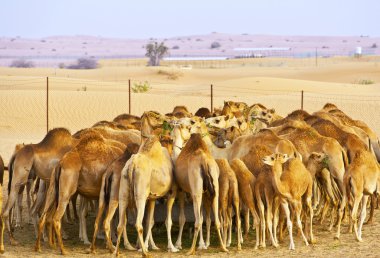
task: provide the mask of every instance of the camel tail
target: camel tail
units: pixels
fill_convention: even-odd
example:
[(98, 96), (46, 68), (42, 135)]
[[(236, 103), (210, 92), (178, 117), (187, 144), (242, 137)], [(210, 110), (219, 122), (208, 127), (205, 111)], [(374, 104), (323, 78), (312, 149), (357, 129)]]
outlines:
[(208, 191), (211, 197), (214, 197), (215, 195), (215, 188), (213, 183), (213, 179), (211, 175), (210, 170), (211, 169), (208, 163), (207, 163), (204, 158), (203, 161), (201, 165), (201, 174), (203, 181), (203, 189), (204, 191)]
[(347, 168), (349, 164), (348, 162), (348, 158), (346, 153), (343, 149), (342, 151), (342, 156), (344, 164), (344, 168), (346, 172), (347, 170)]
[(55, 169), (54, 181), (55, 187), (54, 186), (55, 193), (52, 194), (55, 194), (55, 202), (57, 206), (59, 202), (59, 183), (61, 172), (61, 165), (58, 165)]
[(347, 198), (350, 204), (351, 200), (350, 200), (351, 198), (351, 192), (353, 195), (355, 194), (351, 191), (353, 191), (352, 183), (352, 179), (351, 176), (348, 180), (347, 185), (347, 190), (346, 192)]
[(111, 188), (112, 183), (113, 173), (111, 173), (109, 177), (105, 179), (104, 194), (104, 201), (107, 206), (109, 204)]
[[(16, 154), (15, 156), (14, 154), (11, 158), (11, 159), (8, 166), (9, 175), (8, 190), (8, 196), (10, 193), (11, 187), (13, 175), (14, 163)], [(2, 183), (2, 178), (1, 180), (1, 185)]]
[(33, 193), (35, 195), (38, 193), (40, 185), (40, 179), (38, 176), (36, 182)]
[(4, 169), (4, 163), (2, 158), (1, 157), (0, 155), (0, 183), (2, 187), (3, 183)]

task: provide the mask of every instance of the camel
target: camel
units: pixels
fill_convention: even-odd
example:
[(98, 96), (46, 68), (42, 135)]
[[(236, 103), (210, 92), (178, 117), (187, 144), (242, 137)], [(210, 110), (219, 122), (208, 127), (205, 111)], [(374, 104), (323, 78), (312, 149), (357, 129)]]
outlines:
[[(2, 187), (3, 185), (4, 167), (4, 163), (2, 158), (0, 155), (0, 210), (2, 210), (3, 200), (3, 191)], [(4, 216), (0, 215), (0, 252), (1, 254), (5, 252), (3, 240), (4, 234), (4, 222), (3, 217)]]
[[(167, 226), (168, 250), (171, 252), (176, 252), (179, 250), (173, 246), (171, 239), (171, 229), (172, 223), (171, 216), (171, 212), (176, 193), (176, 186), (174, 182), (172, 161), (166, 148), (162, 147), (157, 136), (151, 135), (146, 140), (141, 146), (137, 154), (133, 156), (126, 164), (122, 171), (122, 175), (120, 184), (119, 199), (119, 224), (117, 230), (117, 241), (114, 254), (118, 256), (121, 235), (126, 225), (126, 209), (131, 201), (137, 210), (137, 215), (135, 227), (138, 234), (138, 239), (144, 256), (148, 254), (147, 246), (148, 242), (151, 238), (151, 230), (153, 226), (153, 220), (155, 200), (168, 194), (166, 228)], [(144, 215), (145, 207), (147, 200), (149, 200), (148, 229), (145, 244), (143, 240), (143, 231), (142, 222)], [(154, 248), (156, 248), (155, 244), (151, 242)]]
[[(256, 210), (254, 198), (254, 186), (256, 181), (256, 177), (250, 172), (244, 163), (239, 159), (233, 159), (230, 163), (231, 167), (235, 173), (238, 183), (238, 187), (239, 195), (241, 199), (241, 203), (246, 206), (251, 214), (254, 218), (254, 223), (256, 234), (256, 242), (255, 249), (257, 249), (259, 245), (259, 226), (260, 220)], [(250, 226), (248, 224), (247, 215), (246, 216), (246, 226)], [(246, 227), (246, 236), (247, 238), (248, 231)]]
[(9, 176), (8, 191), (9, 195), (4, 209), (2, 215), (5, 221), (11, 244), (13, 245), (17, 244), (10, 229), (9, 217), (10, 211), (13, 207), (16, 201), (16, 198), (21, 186), (27, 183), (29, 176), (32, 172), (40, 178), (47, 181), (50, 179), (51, 171), (53, 170), (65, 153), (72, 149), (75, 145), (77, 141), (73, 138), (68, 130), (64, 128), (57, 128), (49, 131), (42, 141), (36, 144), (28, 144), (21, 148), (9, 162)]
[(239, 137), (243, 135), (243, 132), (238, 128), (234, 126), (232, 126), (228, 128), (223, 128), (221, 129), (217, 132), (215, 140), (213, 142), (217, 147), (221, 148), (225, 148), (226, 146), (227, 145), (233, 143), (234, 140)]
[(171, 114), (176, 117), (179, 118), (190, 117), (194, 116), (188, 111), (187, 107), (183, 106), (175, 106)]
[(120, 115), (119, 115), (113, 119), (113, 122), (115, 122), (124, 126), (128, 128), (133, 128), (139, 130), (141, 129), (141, 118), (133, 115), (127, 114), (122, 114)]
[(319, 132), (318, 133), (324, 136), (329, 137), (336, 139), (345, 150), (347, 152), (347, 156), (350, 162), (353, 158), (357, 152), (363, 151), (367, 149), (366, 145), (354, 134), (348, 133), (342, 130), (333, 123), (329, 121), (320, 119), (320, 120), (310, 125)]
[[(62, 254), (66, 254), (62, 239), (61, 230), (61, 219), (69, 202), (71, 197), (78, 191), (78, 193), (88, 199), (98, 199), (100, 191), (102, 176), (112, 161), (121, 155), (125, 146), (119, 142), (112, 140), (106, 139), (98, 134), (91, 134), (82, 138), (77, 145), (60, 160), (59, 164), (52, 173), (47, 196), (43, 212), (39, 222), (39, 230), (35, 248), (36, 251), (41, 251), (40, 242), (41, 233), (48, 215), (48, 211), (54, 211), (52, 220), (53, 225), (60, 249)], [(86, 233), (86, 225), (85, 220), (81, 222), (82, 233)], [(54, 210), (54, 202), (57, 206)]]
[(195, 114), (195, 116), (201, 117), (206, 119), (213, 116), (213, 115), (208, 108), (202, 107), (203, 108), (199, 108)]
[[(127, 147), (123, 154), (113, 162), (107, 169), (103, 176), (101, 188), (99, 198), (98, 210), (94, 226), (94, 231), (92, 243), (90, 249), (93, 254), (96, 248), (95, 243), (100, 221), (104, 211), (107, 207), (107, 209), (103, 224), (104, 224), (105, 239), (107, 247), (112, 253), (114, 250), (110, 235), (110, 228), (111, 220), (113, 217), (118, 206), (119, 196), (119, 188), (120, 184), (121, 172), (125, 165), (132, 155), (138, 152), (139, 144), (130, 143)], [(129, 242), (127, 236), (125, 229), (124, 230), (124, 246), (129, 250), (134, 250), (134, 249)]]
[(378, 162), (380, 162), (380, 142), (379, 138), (376, 134), (368, 125), (363, 122), (359, 120), (354, 120), (350, 117), (348, 116), (342, 111), (338, 109), (334, 109), (329, 111), (330, 115), (331, 114), (345, 124), (355, 128), (359, 128), (365, 131), (365, 132), (368, 136), (370, 141), (370, 145), (371, 145), (374, 151), (377, 158)]
[(295, 214), (297, 225), (301, 233), (303, 239), (306, 245), (309, 245), (308, 241), (303, 231), (301, 222), (302, 200), (303, 197), (309, 210), (309, 216), (310, 242), (313, 243), (315, 242), (312, 229), (313, 215), (313, 211), (311, 203), (311, 200), (313, 188), (313, 181), (309, 172), (305, 167), (300, 159), (295, 158), (293, 159), (289, 159), (288, 155), (276, 153), (262, 159), (263, 163), (271, 166), (271, 173), (268, 174), (272, 179), (272, 183), (276, 193), (280, 196), (281, 205), (286, 215), (288, 231), (289, 231), (290, 243), (289, 249), (294, 251), (295, 247), (292, 232), (292, 223), (290, 215), (289, 204), (292, 206)]
[(163, 126), (164, 124), (167, 125), (167, 123), (165, 123), (167, 119), (168, 118), (154, 111), (147, 111), (145, 112), (144, 112), (141, 118), (141, 139), (142, 143), (146, 140), (149, 135), (153, 134), (158, 135), (162, 133), (165, 129)]
[[(215, 160), (218, 165), (220, 173), (219, 178), (219, 208), (220, 212), (219, 215), (223, 222), (223, 242), (226, 247), (229, 247), (231, 242), (232, 228), (232, 205), (235, 209), (235, 215), (237, 231), (237, 249), (241, 251), (241, 238), (240, 240), (241, 232), (240, 212), (239, 199), (238, 184), (236, 176), (234, 172), (226, 159), (217, 159)], [(227, 234), (229, 239), (227, 244)]]
[[(380, 183), (380, 169), (379, 165), (373, 157), (371, 153), (367, 151), (361, 151), (356, 153), (354, 158), (349, 166), (347, 171), (344, 176), (343, 193), (342, 201), (339, 209), (337, 231), (335, 238), (340, 239), (340, 229), (343, 212), (346, 206), (347, 200), (351, 209), (351, 219), (353, 223), (356, 239), (360, 242), (362, 242), (362, 228), (366, 215), (367, 203), (369, 195), (378, 194), (380, 193), (379, 187)], [(357, 214), (360, 203), (362, 208), (360, 216), (359, 226), (358, 227)]]
[(180, 153), (175, 164), (175, 178), (179, 188), (185, 192), (190, 194), (193, 200), (194, 213), (195, 217), (195, 229), (192, 244), (188, 254), (194, 254), (197, 238), (200, 231), (202, 229), (203, 217), (201, 209), (203, 196), (207, 197), (212, 205), (215, 221), (215, 225), (222, 251), (228, 251), (225, 246), (221, 237), (218, 202), (219, 198), (219, 184), (218, 180), (219, 174), (219, 169), (217, 163), (216, 163), (202, 138), (201, 134), (195, 133), (190, 138)]
[(288, 114), (285, 118), (279, 119), (274, 121), (269, 124), (270, 127), (275, 127), (283, 125), (289, 122), (289, 121), (298, 120), (303, 120), (310, 116), (310, 114), (303, 110), (296, 110)]
[(243, 115), (248, 106), (247, 104), (243, 102), (225, 101), (224, 100), (224, 105), (222, 111), (222, 115), (229, 116), (239, 117)]
[(275, 111), (275, 109), (269, 109), (259, 103), (250, 106), (245, 113), (245, 116), (248, 122), (249, 121), (256, 120), (257, 125), (260, 129), (265, 128), (274, 121), (282, 119), (282, 117), (278, 115)]

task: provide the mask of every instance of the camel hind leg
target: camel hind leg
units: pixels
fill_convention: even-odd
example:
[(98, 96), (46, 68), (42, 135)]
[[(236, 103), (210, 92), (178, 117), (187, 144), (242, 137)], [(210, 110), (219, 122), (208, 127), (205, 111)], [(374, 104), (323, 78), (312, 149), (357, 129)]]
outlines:
[(178, 192), (179, 211), (179, 231), (176, 243), (175, 242), (175, 247), (180, 250), (182, 249), (182, 236), (183, 230), (185, 223), (186, 219), (185, 214), (185, 192), (181, 191)]

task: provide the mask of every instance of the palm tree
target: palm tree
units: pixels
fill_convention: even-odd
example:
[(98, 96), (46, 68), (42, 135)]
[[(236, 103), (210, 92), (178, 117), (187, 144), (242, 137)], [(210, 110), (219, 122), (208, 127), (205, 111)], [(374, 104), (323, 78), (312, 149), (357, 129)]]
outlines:
[(148, 65), (153, 66), (159, 66), (160, 61), (163, 57), (169, 53), (169, 48), (162, 42), (159, 44), (156, 42), (152, 43), (150, 43), (146, 45), (146, 54), (145, 54), (149, 59)]

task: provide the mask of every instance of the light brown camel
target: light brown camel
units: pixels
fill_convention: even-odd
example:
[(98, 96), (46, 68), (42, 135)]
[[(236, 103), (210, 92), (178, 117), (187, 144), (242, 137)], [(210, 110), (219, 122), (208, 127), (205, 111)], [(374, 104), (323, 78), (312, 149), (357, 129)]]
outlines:
[(128, 128), (133, 128), (139, 130), (141, 129), (141, 118), (133, 115), (127, 114), (121, 114), (114, 118), (113, 121), (114, 122), (118, 123)]
[[(138, 234), (138, 239), (144, 256), (148, 254), (147, 246), (149, 240), (152, 240), (151, 235), (151, 231), (154, 222), (153, 220), (155, 201), (159, 198), (169, 195), (167, 203), (167, 217), (166, 221), (168, 244), (168, 249), (171, 253), (179, 251), (174, 246), (171, 240), (171, 227), (172, 225), (171, 212), (176, 193), (176, 186), (174, 182), (173, 167), (169, 154), (166, 148), (161, 146), (157, 136), (151, 135), (146, 140), (141, 146), (137, 154), (133, 156), (126, 164), (122, 171), (122, 175), (120, 184), (119, 199), (119, 223), (117, 231), (118, 236), (114, 254), (118, 256), (121, 235), (127, 223), (126, 216), (126, 208), (130, 205), (129, 202), (135, 206), (137, 210), (137, 215), (135, 227)], [(144, 244), (142, 222), (144, 215), (147, 199), (149, 204), (148, 225), (146, 240)], [(155, 243), (150, 242), (155, 248)]]
[[(231, 243), (232, 227), (232, 208), (235, 207), (235, 214), (237, 233), (237, 249), (241, 251), (241, 231), (240, 212), (239, 199), (238, 184), (236, 176), (234, 172), (226, 159), (217, 159), (215, 160), (218, 165), (220, 173), (219, 178), (219, 215), (223, 223), (223, 241), (225, 246), (229, 247)], [(227, 235), (228, 237), (228, 244), (227, 241)]]
[[(357, 152), (344, 176), (343, 193), (343, 198), (339, 210), (339, 212), (336, 238), (340, 239), (340, 229), (343, 212), (346, 206), (347, 200), (351, 209), (351, 219), (353, 223), (356, 237), (359, 242), (362, 242), (362, 228), (366, 215), (368, 197), (371, 195), (380, 193), (379, 187), (380, 185), (380, 168), (378, 163), (373, 158), (372, 154), (367, 151)], [(358, 225), (358, 220), (357, 215), (360, 202), (362, 208), (360, 217), (359, 226)]]
[(178, 118), (191, 117), (193, 116), (188, 110), (186, 106), (175, 106), (171, 114), (176, 117)]
[(14, 206), (18, 194), (21, 186), (27, 183), (29, 176), (32, 171), (43, 180), (49, 180), (52, 171), (66, 152), (68, 152), (78, 142), (73, 138), (68, 130), (64, 128), (55, 128), (57, 129), (50, 130), (41, 142), (37, 144), (28, 144), (21, 148), (9, 163), (9, 176), (8, 191), (9, 195), (4, 209), (2, 215), (5, 221), (10, 238), (11, 245), (17, 244), (10, 229), (9, 216), (10, 211)]
[(354, 120), (342, 111), (338, 109), (333, 109), (335, 110), (330, 110), (329, 113), (331, 114), (341, 121), (341, 122), (354, 128), (359, 128), (365, 131), (365, 132), (368, 136), (370, 140), (370, 144), (372, 147), (374, 151), (377, 158), (378, 162), (380, 162), (380, 142), (379, 138), (376, 134), (367, 124), (362, 121), (358, 120)]
[[(250, 172), (244, 163), (239, 159), (233, 159), (230, 163), (231, 167), (235, 173), (238, 181), (238, 187), (239, 195), (241, 199), (241, 204), (246, 206), (254, 219), (254, 225), (256, 233), (256, 242), (255, 249), (257, 249), (259, 245), (259, 239), (260, 241), (259, 232), (260, 220), (255, 206), (254, 193), (254, 187), (256, 179), (254, 175)], [(248, 230), (247, 232), (247, 228), (245, 233), (247, 239)], [(247, 222), (247, 215), (246, 217), (246, 224)]]
[(258, 129), (266, 128), (268, 124), (270, 124), (275, 121), (283, 118), (275, 112), (275, 109), (269, 109), (267, 108), (263, 105), (259, 103), (251, 105), (247, 110), (246, 109), (245, 116), (248, 122), (253, 120), (256, 121)]
[(295, 214), (297, 225), (300, 231), (305, 244), (308, 245), (308, 241), (303, 231), (301, 220), (302, 203), (302, 197), (309, 210), (309, 215), (310, 243), (315, 243), (312, 230), (313, 212), (311, 201), (313, 186), (313, 180), (308, 170), (307, 170), (300, 159), (289, 159), (286, 154), (279, 154), (277, 153), (263, 158), (263, 162), (271, 167), (271, 172), (269, 175), (272, 179), (272, 183), (276, 193), (281, 197), (280, 201), (285, 213), (287, 220), (287, 225), (289, 233), (290, 241), (289, 249), (294, 250), (295, 248), (292, 232), (292, 224), (289, 207), (289, 203), (292, 207)]
[[(94, 232), (93, 237), (92, 244), (90, 248), (91, 252), (95, 253), (96, 248), (95, 243), (99, 226), (100, 221), (102, 216), (105, 209), (107, 208), (103, 224), (104, 226), (105, 238), (106, 244), (111, 253), (115, 250), (111, 240), (111, 226), (110, 228), (111, 221), (119, 204), (119, 188), (120, 184), (121, 172), (125, 165), (132, 155), (138, 152), (139, 145), (134, 143), (130, 143), (127, 147), (123, 154), (113, 162), (107, 169), (103, 176), (101, 188), (99, 196), (98, 210), (96, 218), (94, 225)], [(124, 231), (124, 246), (129, 250), (135, 250), (129, 242), (127, 236), (126, 231)]]
[(180, 153), (175, 164), (175, 178), (179, 188), (185, 192), (190, 194), (193, 200), (194, 213), (195, 217), (195, 229), (192, 244), (188, 254), (195, 254), (195, 249), (196, 241), (199, 233), (202, 228), (203, 218), (201, 209), (202, 207), (202, 199), (203, 195), (210, 200), (215, 220), (215, 226), (217, 231), (220, 244), (223, 251), (227, 251), (222, 239), (220, 231), (220, 222), (218, 213), (219, 189), (219, 184), (218, 180), (219, 174), (219, 168), (208, 149), (200, 134), (192, 134), (190, 138)]
[[(106, 139), (97, 134), (92, 134), (82, 138), (76, 147), (69, 152), (65, 154), (52, 174), (44, 209), (39, 224), (39, 232), (35, 247), (35, 251), (40, 251), (40, 239), (42, 230), (46, 220), (48, 211), (54, 212), (52, 221), (60, 249), (62, 254), (66, 254), (63, 244), (61, 232), (61, 219), (70, 200), (71, 196), (77, 192), (82, 196), (88, 199), (98, 199), (100, 191), (102, 176), (111, 162), (122, 154), (125, 147), (121, 149), (121, 143), (113, 140)], [(86, 232), (85, 220), (82, 224), (82, 232)], [(56, 203), (56, 208), (53, 207)]]
[(225, 101), (224, 100), (224, 105), (222, 111), (222, 115), (229, 116), (239, 117), (243, 115), (248, 106), (247, 104), (243, 102)]

